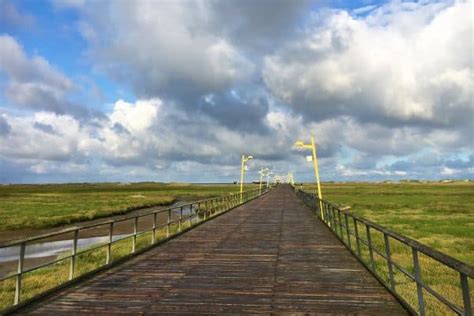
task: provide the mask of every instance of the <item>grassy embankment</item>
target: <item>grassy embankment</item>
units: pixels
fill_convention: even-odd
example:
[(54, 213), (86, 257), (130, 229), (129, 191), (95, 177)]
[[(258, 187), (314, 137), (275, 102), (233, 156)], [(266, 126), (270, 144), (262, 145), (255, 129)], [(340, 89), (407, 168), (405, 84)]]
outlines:
[[(339, 184), (329, 183), (323, 184), (323, 198), (328, 201), (350, 206), (352, 212), (399, 233), (410, 237), (439, 251), (471, 265), (474, 265), (474, 183), (413, 183), (391, 184), (356, 183)], [(462, 299), (460, 289), (459, 275), (452, 270), (443, 266), (424, 255), (420, 255), (420, 263), (423, 271), (422, 277), (425, 282), (457, 304), (462, 306)], [(393, 260), (399, 263), (409, 271), (414, 272), (411, 252), (409, 248), (394, 240), (390, 240)], [(417, 307), (416, 292), (416, 286), (399, 272), (395, 276), (399, 292)], [(424, 295), (429, 307), (429, 311), (437, 315), (448, 314), (447, 310), (442, 306), (428, 293), (424, 290)], [(388, 269), (385, 261), (382, 257), (375, 255), (377, 270), (388, 279)], [(372, 230), (372, 237), (375, 247), (383, 252), (383, 235)], [(360, 236), (366, 239), (365, 231), (361, 224), (358, 228)], [(364, 256), (368, 262), (368, 249), (363, 249)], [(313, 185), (305, 185), (304, 189), (314, 189)], [(473, 294), (474, 283), (471, 279), (470, 286)], [(354, 226), (350, 222), (349, 227), (354, 231)], [(355, 239), (352, 237), (352, 244), (355, 245)]]
[(167, 205), (172, 203), (177, 199), (197, 199), (235, 192), (239, 189), (236, 185), (209, 185), (142, 183), (126, 184), (104, 183), (102, 184), (15, 185), (5, 185), (0, 187), (0, 231), (20, 229), (39, 229), (55, 227), (76, 222), (125, 213), (134, 209), (148, 206)]

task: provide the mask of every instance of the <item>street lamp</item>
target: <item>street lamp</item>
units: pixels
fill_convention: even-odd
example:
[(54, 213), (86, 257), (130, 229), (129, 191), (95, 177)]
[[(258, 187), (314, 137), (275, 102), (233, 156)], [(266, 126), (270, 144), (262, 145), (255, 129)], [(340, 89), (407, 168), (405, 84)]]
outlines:
[(320, 182), (319, 171), (317, 159), (316, 148), (314, 137), (312, 134), (310, 138), (311, 139), (311, 143), (310, 144), (306, 144), (302, 141), (300, 140), (296, 141), (295, 145), (297, 148), (306, 149), (311, 149), (312, 151), (312, 159), (314, 166), (315, 177), (316, 179), (317, 185), (317, 189), (319, 201), (320, 213), (321, 218), (324, 220), (324, 215), (322, 207), (322, 200), (321, 202), (322, 196)]
[(261, 167), (261, 170), (259, 172), (260, 176), (259, 187), (259, 194), (261, 194), (262, 184), (262, 179), (265, 174), (266, 176), (266, 173), (270, 171), (268, 170), (270, 169)]
[(249, 155), (249, 156), (242, 155), (241, 160), (241, 169), (240, 188), (240, 201), (242, 204), (243, 200), (243, 188), (244, 174), (246, 170), (247, 165), (246, 167), (245, 163), (250, 160), (253, 159), (253, 156)]

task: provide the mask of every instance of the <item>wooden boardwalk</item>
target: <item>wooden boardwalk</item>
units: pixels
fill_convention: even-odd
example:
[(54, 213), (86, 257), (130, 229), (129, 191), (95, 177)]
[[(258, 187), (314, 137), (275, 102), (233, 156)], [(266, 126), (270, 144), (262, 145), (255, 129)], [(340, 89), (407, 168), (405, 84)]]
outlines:
[(342, 314), (405, 315), (406, 311), (399, 304), (313, 214), (293, 192), (289, 186), (280, 185), (269, 193), (210, 221), (170, 241), (75, 286), (60, 292), (19, 312), (27, 314), (55, 315), (100, 314), (185, 314), (262, 313), (266, 314), (283, 313)]

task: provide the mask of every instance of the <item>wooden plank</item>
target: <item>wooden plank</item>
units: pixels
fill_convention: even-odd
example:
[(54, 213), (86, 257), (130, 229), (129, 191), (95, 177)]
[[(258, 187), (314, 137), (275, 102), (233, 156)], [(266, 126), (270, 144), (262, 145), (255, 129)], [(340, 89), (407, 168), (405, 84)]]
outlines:
[(94, 314), (145, 314), (162, 313), (195, 314), (289, 313), (366, 314), (406, 315), (406, 311), (396, 301), (345, 248), (296, 196), (288, 185), (280, 185), (267, 194), (196, 228), (117, 267), (102, 273), (93, 278), (19, 311), (26, 314), (51, 314), (60, 315), (89, 313)]

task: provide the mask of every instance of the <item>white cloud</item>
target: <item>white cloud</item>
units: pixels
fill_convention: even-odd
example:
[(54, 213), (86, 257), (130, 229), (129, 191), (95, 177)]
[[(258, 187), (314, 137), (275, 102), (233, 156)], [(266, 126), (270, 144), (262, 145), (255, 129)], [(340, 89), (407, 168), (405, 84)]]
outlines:
[(153, 99), (149, 100), (139, 100), (134, 104), (126, 102), (122, 100), (118, 100), (115, 104), (113, 112), (109, 115), (111, 125), (119, 123), (130, 131), (135, 133), (139, 133), (145, 131), (150, 127), (157, 116), (157, 114), (162, 104), (161, 99)]
[(0, 74), (5, 74), (7, 79), (5, 86), (4, 95), (14, 106), (42, 111), (49, 111), (61, 114), (69, 113), (74, 115), (83, 117), (89, 115), (89, 111), (85, 107), (69, 102), (68, 96), (77, 89), (76, 85), (66, 76), (56, 69), (45, 59), (40, 56), (28, 56), (20, 44), (12, 37), (8, 35), (0, 35)]
[[(89, 138), (89, 133), (81, 127), (78, 121), (72, 117), (67, 115), (59, 115), (49, 112), (38, 112), (30, 116), (14, 116), (6, 115), (4, 116), (10, 127), (9, 133), (5, 136), (0, 138), (0, 155), (7, 158), (15, 160), (30, 160), (67, 161), (77, 159), (81, 156), (80, 140)], [(48, 126), (48, 130), (42, 129), (36, 127), (38, 123), (42, 126)]]
[(441, 169), (441, 175), (446, 176), (451, 176), (457, 174), (461, 172), (461, 170), (451, 168), (444, 166)]
[[(210, 28), (209, 18), (211, 2), (191, 2), (143, 1), (138, 2), (117, 1), (113, 2), (95, 2), (86, 8), (87, 19), (82, 23), (82, 27), (93, 48), (92, 53), (97, 62), (97, 67), (121, 82), (131, 83), (140, 96), (165, 95), (176, 97), (190, 94), (195, 98), (213, 91), (222, 91), (233, 84), (250, 76), (253, 72), (254, 66), (243, 54), (216, 30)], [(91, 30), (100, 30), (100, 34)]]
[(270, 90), (296, 110), (306, 114), (312, 121), (340, 115), (347, 115), (363, 121), (384, 122), (397, 125), (418, 124), (450, 126), (471, 124), (472, 119), (474, 82), (472, 53), (472, 1), (456, 1), (450, 5), (435, 3), (411, 4), (392, 2), (375, 10), (365, 17), (355, 17), (344, 11), (329, 11), (315, 17), (314, 25), (308, 28), (305, 35), (266, 59), (263, 71), (264, 80)]

